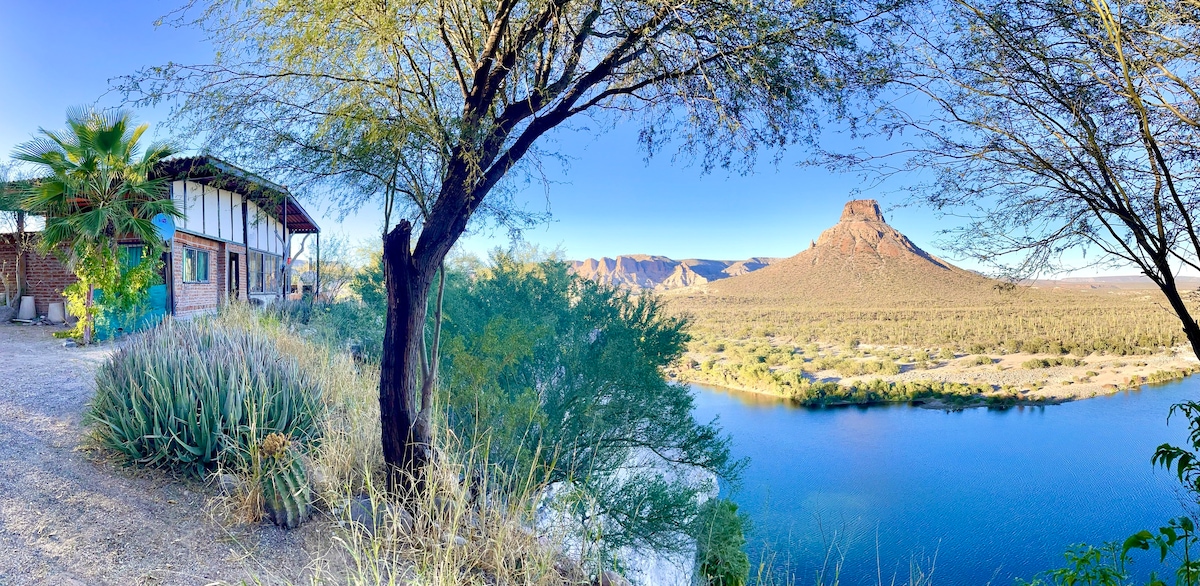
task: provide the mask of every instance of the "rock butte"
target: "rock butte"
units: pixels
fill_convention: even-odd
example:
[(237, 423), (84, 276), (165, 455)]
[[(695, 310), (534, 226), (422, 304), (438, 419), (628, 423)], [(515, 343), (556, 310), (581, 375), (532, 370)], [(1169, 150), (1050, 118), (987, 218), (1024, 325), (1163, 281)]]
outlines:
[(900, 305), (920, 306), (930, 302), (980, 300), (982, 296), (995, 296), (997, 283), (978, 274), (960, 269), (924, 251), (903, 234), (887, 223), (876, 200), (852, 200), (845, 205), (839, 221), (824, 231), (806, 250), (752, 273), (671, 292), (677, 295), (710, 297), (713, 304), (721, 297), (754, 298), (765, 300), (787, 300), (787, 306), (851, 306), (865, 308)]
[(873, 307), (897, 303), (909, 305), (933, 301), (966, 300), (979, 301), (981, 296), (995, 295), (997, 282), (957, 267), (924, 251), (886, 221), (877, 200), (863, 199), (846, 202), (838, 222), (823, 232), (806, 250), (786, 259), (753, 258), (742, 261), (719, 261), (696, 259), (677, 261), (662, 256), (630, 255), (574, 262), (573, 269), (577, 274), (603, 283), (639, 290), (670, 291), (671, 295), (787, 299), (789, 304), (850, 305)]

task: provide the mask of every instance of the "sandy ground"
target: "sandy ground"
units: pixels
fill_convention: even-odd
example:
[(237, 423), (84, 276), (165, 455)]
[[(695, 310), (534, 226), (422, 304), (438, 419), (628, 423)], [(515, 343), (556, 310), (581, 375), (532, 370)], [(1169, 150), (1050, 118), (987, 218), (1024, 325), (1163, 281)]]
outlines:
[(262, 584), (306, 583), (322, 549), (331, 543), (328, 523), (312, 522), (288, 533), (271, 526), (228, 528), (209, 513), (215, 491), (201, 483), (181, 480), (165, 474), (126, 468), (105, 460), (101, 453), (88, 449), (81, 418), (92, 391), (92, 371), (111, 352), (111, 345), (88, 348), (66, 348), (51, 336), (51, 328), (2, 324), (0, 328), (0, 585), (37, 585), (223, 584), (257, 580)]

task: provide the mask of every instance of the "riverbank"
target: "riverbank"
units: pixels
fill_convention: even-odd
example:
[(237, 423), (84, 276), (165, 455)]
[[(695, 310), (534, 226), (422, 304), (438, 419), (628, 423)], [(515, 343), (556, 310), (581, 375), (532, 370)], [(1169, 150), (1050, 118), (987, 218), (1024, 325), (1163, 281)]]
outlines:
[(904, 403), (938, 409), (1054, 404), (1115, 393), (1150, 383), (1170, 382), (1200, 372), (1200, 361), (1181, 348), (1150, 355), (1134, 356), (1091, 355), (1080, 357), (1046, 354), (1017, 353), (1000, 355), (935, 354), (923, 349), (861, 346), (851, 349), (811, 345), (782, 359), (777, 346), (730, 352), (690, 352), (670, 374), (682, 382), (693, 382), (775, 397), (810, 407)]

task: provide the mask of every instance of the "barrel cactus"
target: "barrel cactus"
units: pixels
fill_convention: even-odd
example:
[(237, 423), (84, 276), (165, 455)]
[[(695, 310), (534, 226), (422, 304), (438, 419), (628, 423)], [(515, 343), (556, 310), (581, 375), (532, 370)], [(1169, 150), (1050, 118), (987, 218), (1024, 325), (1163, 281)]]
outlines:
[(295, 528), (308, 516), (311, 498), (311, 491), (303, 461), (287, 437), (279, 433), (271, 433), (264, 438), (260, 449), (261, 467), (261, 484), (265, 507), (268, 517), (276, 524), (288, 529)]

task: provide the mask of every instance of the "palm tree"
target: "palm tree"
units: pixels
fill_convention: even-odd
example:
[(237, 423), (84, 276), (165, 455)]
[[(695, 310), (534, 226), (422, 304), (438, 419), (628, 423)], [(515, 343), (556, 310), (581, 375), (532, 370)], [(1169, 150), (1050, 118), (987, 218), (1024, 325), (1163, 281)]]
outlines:
[[(105, 297), (114, 296), (121, 269), (118, 239), (137, 239), (150, 248), (162, 247), (162, 242), (151, 219), (158, 213), (176, 217), (181, 215), (170, 198), (167, 178), (153, 176), (157, 165), (177, 151), (166, 143), (155, 143), (144, 149), (139, 143), (149, 124), (135, 126), (131, 114), (124, 111), (80, 108), (68, 111), (66, 130), (54, 132), (39, 128), (39, 136), (17, 147), (13, 156), (18, 160), (33, 164), (40, 178), (30, 183), (25, 192), (24, 205), (30, 212), (44, 215), (46, 219), (40, 245), (44, 253), (54, 253), (79, 277), (78, 285), (84, 289), (81, 307), (76, 310), (84, 343), (91, 342), (96, 288), (108, 287)], [(157, 256), (143, 254), (144, 263)]]

